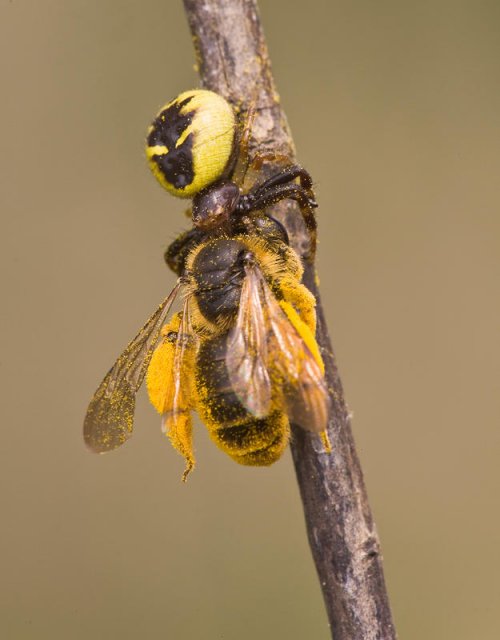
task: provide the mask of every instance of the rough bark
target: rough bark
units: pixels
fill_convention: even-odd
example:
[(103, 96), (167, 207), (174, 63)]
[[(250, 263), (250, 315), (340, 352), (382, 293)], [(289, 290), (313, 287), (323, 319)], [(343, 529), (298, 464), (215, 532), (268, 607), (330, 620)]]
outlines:
[[(379, 541), (370, 509), (361, 469), (354, 445), (349, 416), (322, 308), (313, 265), (307, 264), (303, 280), (316, 297), (318, 321), (317, 337), (324, 359), (333, 408), (328, 429), (334, 451), (329, 455), (324, 453), (314, 437), (299, 429), (294, 429), (291, 447), (303, 504), (309, 540), (323, 594), (334, 640), (390, 640), (396, 638), (384, 579)], [(283, 156), (294, 160), (295, 152), (291, 135), (273, 80), (269, 57), (255, 0), (183, 0), (193, 38), (198, 68), (203, 86), (224, 96), (243, 112), (253, 105), (257, 107), (250, 140), (250, 154)], [(302, 256), (308, 251), (309, 239), (296, 204), (284, 201), (275, 207), (273, 214), (281, 218), (287, 226), (294, 247)], [(272, 160), (263, 169), (264, 174), (272, 170)]]

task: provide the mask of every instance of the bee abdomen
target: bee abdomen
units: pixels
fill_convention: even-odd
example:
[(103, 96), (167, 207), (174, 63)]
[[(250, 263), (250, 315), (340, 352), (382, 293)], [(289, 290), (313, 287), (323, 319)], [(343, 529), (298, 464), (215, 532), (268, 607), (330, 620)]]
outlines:
[(279, 459), (287, 445), (289, 437), (289, 430), (288, 419), (282, 411), (276, 410), (265, 418), (259, 419), (252, 417), (242, 424), (222, 425), (215, 429), (210, 431), (210, 435), (219, 448), (229, 455), (232, 459), (241, 464), (255, 466), (265, 466), (270, 465)]
[(197, 408), (201, 418), (206, 425), (213, 441), (236, 462), (247, 465), (264, 466), (272, 464), (281, 456), (288, 442), (289, 436), (289, 425), (287, 415), (280, 408), (273, 408), (268, 416), (258, 419), (244, 407), (231, 387), (225, 363), (227, 334), (210, 339), (201, 346), (198, 355), (196, 371), (196, 381), (198, 400)]
[(244, 422), (251, 415), (241, 403), (231, 387), (225, 363), (226, 351), (226, 335), (213, 337), (201, 345), (197, 356), (196, 377), (196, 384), (198, 396), (203, 415), (208, 416), (210, 424), (236, 424)]

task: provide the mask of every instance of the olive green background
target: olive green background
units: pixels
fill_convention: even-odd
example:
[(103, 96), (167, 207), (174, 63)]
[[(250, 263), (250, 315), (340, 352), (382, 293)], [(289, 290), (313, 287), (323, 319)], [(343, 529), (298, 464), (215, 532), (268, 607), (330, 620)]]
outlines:
[[(159, 419), (140, 393), (134, 438), (123, 449), (99, 458), (85, 451), (80, 428), (91, 394), (119, 352), (175, 282), (161, 260), (165, 245), (188, 225), (183, 204), (162, 191), (145, 168), (143, 141), (148, 122), (165, 100), (196, 84), (191, 43), (180, 0), (0, 0), (1, 127), (2, 404), (0, 637), (7, 640), (50, 639), (328, 639), (329, 630), (305, 532), (290, 453), (270, 470), (238, 467), (210, 444), (202, 426), (196, 429), (198, 467), (185, 487), (180, 481), (183, 464), (160, 433)], [(355, 436), (383, 548), (387, 583), (401, 640), (492, 640), (499, 637), (499, 417), (500, 413), (499, 282), (500, 3), (492, 1), (319, 1), (261, 0), (261, 10), (278, 86), (294, 133), (300, 161), (311, 171), (318, 186), (320, 232), (319, 268), (327, 316), (354, 422)]]

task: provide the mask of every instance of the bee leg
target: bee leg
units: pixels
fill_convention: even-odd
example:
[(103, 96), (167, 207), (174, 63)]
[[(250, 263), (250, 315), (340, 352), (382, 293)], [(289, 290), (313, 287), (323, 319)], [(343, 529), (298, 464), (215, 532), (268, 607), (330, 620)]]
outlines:
[(189, 474), (195, 466), (195, 460), (193, 452), (192, 419), (190, 411), (187, 410), (175, 415), (171, 414), (163, 417), (163, 427), (172, 445), (185, 459), (185, 468), (182, 477), (182, 481), (185, 482)]
[(181, 322), (181, 313), (175, 313), (170, 320), (161, 330), (162, 339), (155, 350), (147, 371), (146, 382), (150, 402), (160, 414), (164, 413), (167, 400), (167, 392), (168, 386), (171, 382), (175, 352), (175, 345), (177, 336)]
[(294, 279), (290, 278), (283, 278), (280, 284), (280, 288), (286, 301), (292, 305), (296, 310), (300, 318), (309, 328), (314, 336), (316, 329), (316, 315), (315, 308), (316, 302), (314, 296), (305, 286)]
[[(191, 410), (195, 409), (193, 403), (194, 394), (191, 388), (191, 382), (194, 378), (194, 354), (189, 351), (185, 354), (180, 372), (175, 370), (177, 337), (181, 327), (181, 313), (176, 313), (167, 325), (162, 328), (162, 341), (153, 354), (148, 370), (146, 380), (148, 393), (151, 404), (162, 416), (162, 429), (168, 437), (172, 445), (185, 459), (186, 465), (182, 478), (184, 482), (189, 472), (195, 467), (193, 448)], [(187, 400), (177, 407), (172, 405), (172, 390), (176, 384), (176, 376), (180, 376), (180, 385), (184, 392), (183, 397)]]
[(169, 245), (164, 254), (165, 261), (171, 270), (178, 275), (182, 275), (184, 270), (187, 257), (190, 252), (205, 236), (205, 232), (198, 228), (193, 228), (185, 232), (184, 232)]

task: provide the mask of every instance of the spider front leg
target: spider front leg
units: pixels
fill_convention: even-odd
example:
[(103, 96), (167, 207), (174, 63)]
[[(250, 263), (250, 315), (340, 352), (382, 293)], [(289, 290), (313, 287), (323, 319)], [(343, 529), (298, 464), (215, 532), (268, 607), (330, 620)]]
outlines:
[(299, 165), (291, 165), (286, 167), (278, 173), (272, 176), (260, 184), (251, 189), (251, 192), (255, 192), (256, 195), (267, 191), (276, 186), (289, 183), (298, 178), (299, 178), (300, 186), (309, 192), (309, 196), (314, 205), (312, 206), (317, 206), (314, 198), (314, 194), (312, 190), (313, 181), (309, 172)]
[(310, 235), (310, 252), (305, 258), (312, 262), (315, 256), (317, 240), (317, 224), (313, 209), (318, 207), (310, 189), (290, 181), (305, 174), (310, 179), (309, 174), (299, 167), (289, 167), (290, 171), (286, 171), (286, 178), (281, 178), (284, 172), (273, 177), (252, 189), (246, 194), (242, 194), (236, 208), (237, 212), (242, 214), (265, 209), (285, 199), (293, 199), (298, 203), (307, 229)]
[(250, 140), (252, 128), (256, 113), (256, 106), (254, 102), (252, 102), (247, 110), (243, 127), (239, 133), (238, 152), (238, 156), (232, 176), (232, 181), (239, 185), (243, 185), (247, 172), (251, 163), (250, 150)]

